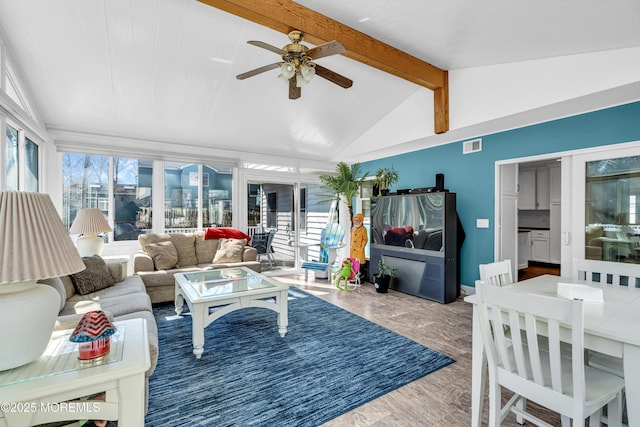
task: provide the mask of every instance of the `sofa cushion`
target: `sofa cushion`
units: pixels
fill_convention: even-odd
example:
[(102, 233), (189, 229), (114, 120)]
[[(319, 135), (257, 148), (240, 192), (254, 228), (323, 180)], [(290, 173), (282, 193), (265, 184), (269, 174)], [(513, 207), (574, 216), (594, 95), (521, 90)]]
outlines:
[(171, 239), (170, 235), (166, 233), (151, 233), (149, 234), (143, 234), (138, 236), (138, 240), (142, 249), (146, 252), (145, 245), (163, 242), (170, 241)]
[(72, 301), (68, 301), (60, 314), (65, 315), (83, 313), (96, 310), (110, 311), (115, 317), (138, 311), (151, 311), (151, 302), (149, 296), (145, 293), (138, 292), (102, 299), (98, 298), (85, 300)]
[(197, 264), (211, 263), (215, 255), (218, 245), (219, 241), (216, 239), (204, 240), (204, 232), (195, 232), (195, 248), (197, 260)]
[(223, 238), (219, 240), (219, 246), (212, 263), (218, 263), (241, 262), (243, 258), (244, 248), (246, 246), (247, 240), (245, 239)]
[(251, 237), (247, 234), (240, 230), (224, 227), (217, 227), (215, 228), (208, 228), (205, 230), (204, 237), (205, 240), (214, 239), (228, 238), (241, 239), (246, 239), (247, 243), (251, 241)]
[(167, 270), (176, 267), (178, 262), (178, 253), (174, 245), (171, 241), (166, 241), (164, 242), (148, 244), (145, 246), (145, 250), (153, 260), (156, 270)]
[(71, 278), (77, 293), (81, 295), (85, 295), (92, 292), (109, 287), (114, 285), (114, 281), (112, 276), (103, 259), (97, 255), (87, 257), (83, 257), (82, 259), (86, 267), (86, 269), (71, 275)]
[(136, 275), (128, 276), (122, 281), (116, 283), (112, 286), (86, 295), (81, 295), (77, 294), (67, 299), (67, 303), (74, 303), (78, 301), (95, 300), (102, 300), (118, 296), (140, 293), (146, 293), (146, 288), (144, 283), (140, 277)]
[(60, 296), (60, 302), (59, 306), (58, 311), (62, 310), (65, 304), (67, 299), (65, 287), (62, 281), (59, 277), (52, 277), (54, 278), (41, 279), (37, 282), (43, 284), (50, 286), (56, 290)]
[(177, 250), (178, 256), (178, 267), (182, 267), (196, 265), (198, 262), (195, 247), (195, 236), (192, 234), (175, 233), (170, 235), (171, 241)]

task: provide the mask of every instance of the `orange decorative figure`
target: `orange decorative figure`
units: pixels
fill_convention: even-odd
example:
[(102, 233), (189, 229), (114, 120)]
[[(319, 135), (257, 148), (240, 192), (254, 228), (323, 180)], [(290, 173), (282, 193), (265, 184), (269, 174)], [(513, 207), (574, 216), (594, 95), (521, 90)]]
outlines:
[(361, 263), (365, 263), (365, 247), (368, 241), (368, 237), (366, 228), (363, 225), (364, 216), (360, 213), (353, 216), (353, 226), (351, 230), (350, 247), (350, 258), (357, 258)]

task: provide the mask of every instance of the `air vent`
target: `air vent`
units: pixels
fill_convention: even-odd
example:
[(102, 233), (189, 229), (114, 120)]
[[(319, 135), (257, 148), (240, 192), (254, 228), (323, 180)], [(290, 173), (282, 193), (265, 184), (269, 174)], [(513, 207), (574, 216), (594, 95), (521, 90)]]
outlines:
[(463, 143), (463, 154), (467, 154), (481, 151), (482, 149), (482, 140), (483, 139), (479, 138), (478, 139), (470, 140)]

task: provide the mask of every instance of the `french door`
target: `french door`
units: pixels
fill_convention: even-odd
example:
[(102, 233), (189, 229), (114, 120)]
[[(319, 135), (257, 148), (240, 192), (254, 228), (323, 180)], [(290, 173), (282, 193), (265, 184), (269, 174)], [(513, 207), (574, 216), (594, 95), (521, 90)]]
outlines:
[(640, 215), (635, 202), (640, 199), (640, 141), (632, 144), (624, 144), (622, 148), (614, 147), (572, 156), (571, 168), (572, 172), (571, 215), (574, 220), (571, 225), (572, 244), (571, 249), (571, 258), (604, 260), (613, 262), (640, 263)]

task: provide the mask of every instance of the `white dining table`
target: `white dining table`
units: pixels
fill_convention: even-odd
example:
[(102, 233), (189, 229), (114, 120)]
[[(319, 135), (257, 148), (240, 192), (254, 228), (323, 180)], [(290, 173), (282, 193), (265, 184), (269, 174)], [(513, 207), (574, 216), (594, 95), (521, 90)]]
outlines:
[[(628, 426), (640, 426), (640, 388), (640, 289), (605, 285), (603, 289), (603, 302), (584, 302), (584, 320), (585, 348), (617, 357), (623, 358), (623, 364), (627, 404)], [(482, 413), (487, 372), (487, 364), (481, 337), (475, 294), (465, 297), (465, 301), (473, 304), (472, 385), (472, 427), (481, 426)], [(505, 288), (518, 292), (525, 292), (538, 295), (557, 296), (558, 282), (569, 283), (586, 284), (586, 281), (550, 275), (544, 275), (516, 283)]]

